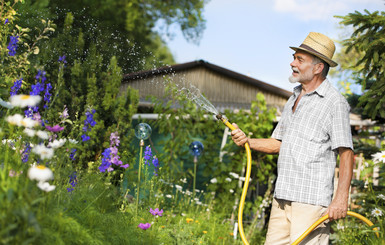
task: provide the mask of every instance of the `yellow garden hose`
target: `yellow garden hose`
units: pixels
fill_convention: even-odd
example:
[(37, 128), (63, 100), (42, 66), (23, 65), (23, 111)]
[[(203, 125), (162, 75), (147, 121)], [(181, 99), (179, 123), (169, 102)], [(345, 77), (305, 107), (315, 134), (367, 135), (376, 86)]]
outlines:
[[(318, 220), (311, 226), (296, 240), (292, 243), (292, 245), (296, 245), (298, 244), (320, 224), (326, 220), (328, 219), (328, 215), (325, 215)], [(347, 215), (355, 217), (363, 221), (370, 226), (373, 226), (373, 223), (369, 220), (363, 216), (357, 213), (351, 211), (347, 211)], [(373, 228), (374, 231), (378, 231), (377, 230), (377, 228)], [(377, 237), (379, 237), (379, 236), (378, 232), (376, 232)]]
[[(247, 156), (247, 166), (244, 186), (242, 192), (238, 213), (238, 225), (240, 236), (242, 240), (245, 245), (249, 245), (249, 244), (244, 233), (243, 226), (243, 212), (245, 200), (247, 193), (250, 178), (251, 168), (251, 152), (249, 144), (245, 142), (245, 148)], [(311, 226), (296, 240), (291, 245), (297, 245), (320, 224), (329, 218), (327, 214), (318, 220)], [(372, 222), (363, 216), (357, 213), (348, 210), (347, 215), (355, 217), (361, 220), (370, 226), (374, 226)], [(232, 131), (236, 129), (226, 118), (221, 115), (215, 115), (219, 119)], [(378, 230), (377, 228), (373, 228), (374, 232)], [(376, 233), (377, 237), (379, 237), (378, 231)]]
[[(246, 150), (247, 156), (247, 167), (246, 172), (245, 181), (239, 205), (238, 214), (238, 227), (240, 235), (241, 238), (244, 244), (249, 245), (249, 244), (246, 238), (243, 228), (243, 213), (244, 205), (246, 197), (249, 184), (251, 169), (251, 152), (250, 147), (248, 143), (244, 144)], [(221, 120), (230, 130), (235, 130), (236, 128), (225, 118), (221, 115), (217, 115), (217, 118)]]

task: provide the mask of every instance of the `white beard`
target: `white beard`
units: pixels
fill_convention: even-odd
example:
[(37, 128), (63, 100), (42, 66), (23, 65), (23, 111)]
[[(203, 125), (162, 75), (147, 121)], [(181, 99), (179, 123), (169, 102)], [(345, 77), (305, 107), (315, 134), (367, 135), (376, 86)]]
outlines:
[(294, 84), (295, 83), (299, 82), (299, 77), (294, 77), (292, 74), (291, 77), (290, 75), (288, 79), (289, 81), (289, 82)]
[(292, 74), (289, 78), (289, 81), (292, 83), (300, 83), (310, 81), (313, 79), (314, 75), (310, 69), (305, 73), (300, 73), (298, 69), (294, 68), (292, 68), (293, 71), (298, 72), (298, 75), (294, 77)]

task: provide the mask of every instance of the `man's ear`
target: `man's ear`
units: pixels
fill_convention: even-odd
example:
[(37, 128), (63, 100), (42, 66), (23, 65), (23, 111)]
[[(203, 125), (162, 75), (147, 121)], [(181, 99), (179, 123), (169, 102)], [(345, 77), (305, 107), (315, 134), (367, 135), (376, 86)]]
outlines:
[(317, 64), (316, 64), (314, 68), (314, 74), (321, 74), (324, 68), (324, 64), (322, 62)]

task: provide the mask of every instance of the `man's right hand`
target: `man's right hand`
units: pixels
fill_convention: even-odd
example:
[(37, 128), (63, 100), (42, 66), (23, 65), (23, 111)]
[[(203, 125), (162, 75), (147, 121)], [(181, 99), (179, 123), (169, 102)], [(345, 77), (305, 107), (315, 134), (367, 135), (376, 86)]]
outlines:
[(239, 128), (237, 124), (234, 123), (232, 124), (236, 129), (231, 132), (232, 139), (236, 145), (240, 146), (244, 146), (244, 144), (248, 142), (249, 139), (248, 138), (245, 133), (241, 130)]

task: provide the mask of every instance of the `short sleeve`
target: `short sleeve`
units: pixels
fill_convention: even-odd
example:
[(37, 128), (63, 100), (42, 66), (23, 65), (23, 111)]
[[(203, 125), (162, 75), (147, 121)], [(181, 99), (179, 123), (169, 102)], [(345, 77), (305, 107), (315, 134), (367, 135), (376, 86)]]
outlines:
[(351, 132), (350, 123), (349, 113), (350, 109), (349, 104), (345, 101), (340, 101), (335, 104), (332, 112), (331, 125), (331, 130), (330, 134), (332, 150), (336, 150), (340, 147), (344, 147), (353, 149), (352, 136)]

